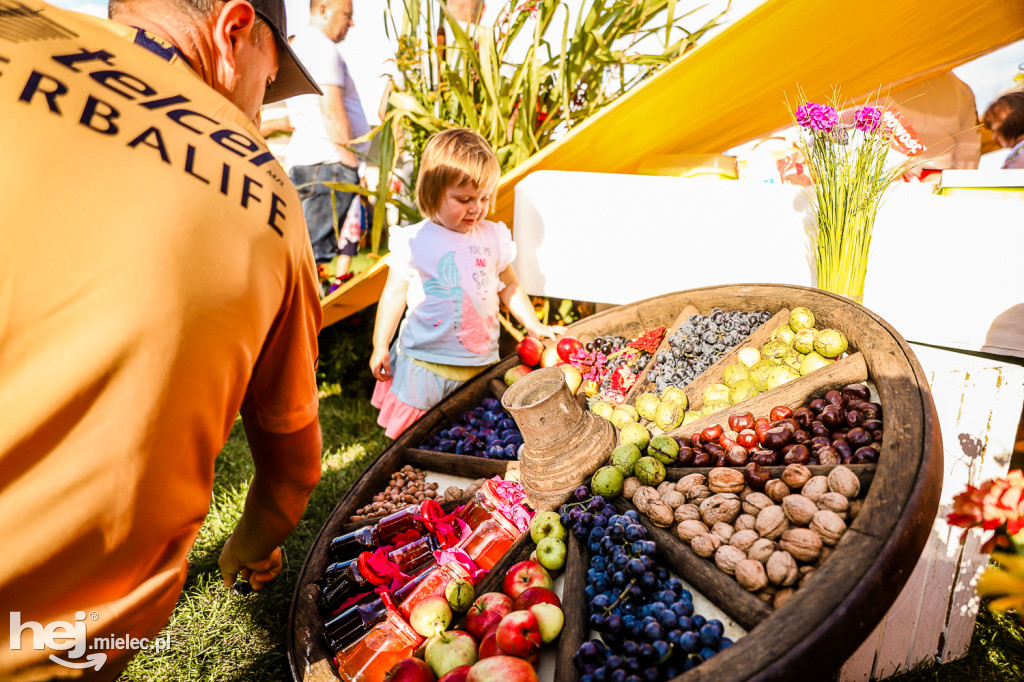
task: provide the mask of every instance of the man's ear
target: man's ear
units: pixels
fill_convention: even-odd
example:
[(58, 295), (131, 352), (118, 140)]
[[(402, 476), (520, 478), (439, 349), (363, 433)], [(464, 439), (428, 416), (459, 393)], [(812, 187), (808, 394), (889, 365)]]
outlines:
[(247, 0), (229, 0), (222, 7), (217, 16), (213, 29), (213, 44), (218, 60), (218, 68), (223, 70), (221, 75), (227, 83), (234, 79), (237, 68), (239, 46), (242, 41), (248, 40), (255, 27), (257, 14)]

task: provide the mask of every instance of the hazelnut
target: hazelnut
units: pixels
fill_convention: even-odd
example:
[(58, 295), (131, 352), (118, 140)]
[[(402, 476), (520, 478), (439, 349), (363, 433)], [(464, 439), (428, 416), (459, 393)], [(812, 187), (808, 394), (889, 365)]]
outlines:
[(743, 513), (749, 514), (756, 517), (762, 509), (766, 508), (775, 504), (768, 496), (763, 493), (752, 493), (742, 504)]
[(721, 540), (717, 535), (710, 533), (695, 536), (692, 540), (690, 544), (693, 551), (699, 556), (709, 559), (714, 555), (716, 551), (722, 544)]
[(776, 551), (777, 547), (775, 542), (766, 538), (757, 538), (747, 551), (748, 558), (764, 563), (769, 559), (772, 553)]
[[(799, 580), (798, 586), (803, 587), (807, 582), (814, 574), (814, 567), (810, 566), (801, 567), (801, 576)], [(804, 569), (810, 569), (805, 571)]]
[(710, 470), (708, 478), (708, 486), (713, 493), (739, 493), (745, 488), (745, 480), (742, 471), (736, 469), (721, 467)]
[(700, 511), (703, 521), (710, 526), (719, 522), (732, 523), (741, 512), (741, 503), (735, 494), (720, 493), (711, 496), (700, 502)]
[(716, 522), (711, 529), (711, 533), (719, 537), (723, 542), (728, 543), (731, 538), (735, 533), (734, 527), (728, 523), (722, 522)]
[(748, 550), (758, 538), (756, 531), (750, 530), (743, 530), (734, 533), (728, 544), (742, 551), (746, 554)]
[(819, 557), (822, 546), (822, 540), (818, 533), (807, 528), (794, 528), (783, 531), (779, 543), (780, 549), (789, 552), (796, 560), (804, 562), (813, 562)]
[(829, 491), (828, 480), (826, 476), (814, 476), (804, 484), (801, 490), (801, 494), (816, 504), (817, 500), (824, 494)]
[(462, 496), (462, 489), (456, 486), (450, 486), (445, 490), (444, 497), (444, 501), (452, 501), (458, 499)]
[(785, 551), (776, 551), (772, 553), (765, 566), (768, 579), (772, 584), (780, 586), (790, 586), (796, 583), (800, 575), (796, 562), (792, 555)]
[(773, 599), (773, 608), (777, 610), (783, 607), (792, 597), (795, 593), (794, 588), (784, 588), (777, 591)]
[(700, 511), (698, 506), (693, 504), (682, 504), (674, 509), (674, 520), (678, 523), (688, 520), (695, 520), (700, 521), (701, 519)]
[(855, 473), (845, 466), (837, 466), (828, 474), (827, 481), (828, 489), (833, 492), (839, 493), (852, 500), (858, 497), (860, 492), (860, 482)]
[(698, 505), (706, 499), (711, 496), (712, 493), (709, 487), (704, 485), (697, 485), (689, 489), (685, 494), (687, 502), (693, 503)]
[(815, 513), (810, 524), (810, 529), (818, 533), (821, 537), (823, 544), (830, 546), (834, 546), (842, 536), (846, 529), (846, 524), (834, 511), (822, 509)]
[(659, 485), (657, 487), (657, 491), (659, 495), (663, 497), (670, 491), (675, 490), (675, 481), (664, 481)]
[(792, 524), (801, 525), (806, 525), (810, 523), (814, 515), (818, 510), (814, 502), (800, 494), (792, 494), (783, 499), (781, 506), (786, 516)]
[(760, 536), (773, 540), (779, 538), (787, 529), (789, 525), (781, 507), (776, 505), (762, 509), (756, 518), (755, 529)]
[(781, 503), (782, 499), (791, 493), (789, 486), (782, 479), (772, 479), (765, 485), (765, 494), (773, 501), (777, 503)]
[(744, 559), (736, 564), (735, 569), (735, 575), (737, 582), (746, 589), (752, 592), (763, 589), (767, 584), (767, 580), (765, 568), (761, 563), (750, 559)]
[(689, 543), (696, 536), (709, 533), (709, 528), (702, 522), (695, 520), (687, 520), (678, 524), (676, 528), (676, 533), (679, 538)]
[(688, 474), (675, 483), (676, 490), (685, 494), (692, 488), (696, 486), (702, 486), (706, 484), (707, 480), (703, 474), (695, 473), (693, 474)]
[(652, 503), (647, 512), (648, 516), (654, 524), (660, 527), (668, 527), (672, 525), (674, 519), (673, 510), (670, 506), (660, 502)]
[(685, 501), (684, 494), (677, 491), (673, 488), (668, 492), (662, 495), (662, 502), (671, 508), (674, 509), (682, 505)]
[(799, 464), (789, 464), (781, 475), (781, 479), (793, 490), (800, 489), (812, 476), (810, 471), (805, 465)]
[(714, 555), (715, 562), (717, 567), (724, 572), (731, 575), (735, 573), (736, 566), (742, 561), (746, 561), (746, 556), (744, 552), (731, 545), (722, 545), (716, 551)]
[(756, 517), (749, 514), (740, 514), (733, 523), (733, 525), (736, 531), (745, 530), (754, 530), (756, 523)]
[(641, 485), (636, 477), (630, 477), (625, 479), (623, 486), (623, 495), (628, 499), (632, 499), (635, 493), (641, 486)]
[(818, 509), (826, 509), (834, 512), (844, 518), (850, 504), (850, 500), (840, 493), (836, 492), (827, 492), (818, 499), (817, 503)]
[(634, 495), (632, 500), (637, 509), (641, 512), (648, 513), (651, 505), (656, 503), (661, 504), (661, 499), (655, 488), (648, 486), (641, 486)]

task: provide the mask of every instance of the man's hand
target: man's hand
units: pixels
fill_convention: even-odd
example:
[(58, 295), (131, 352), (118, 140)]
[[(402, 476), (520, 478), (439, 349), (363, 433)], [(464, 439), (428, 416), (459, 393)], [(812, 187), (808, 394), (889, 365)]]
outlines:
[(269, 557), (257, 561), (247, 560), (242, 553), (237, 552), (234, 543), (235, 536), (231, 535), (225, 543), (218, 562), (222, 575), (223, 583), (227, 587), (234, 585), (240, 575), (243, 580), (249, 581), (253, 588), (258, 590), (279, 574), (282, 569), (282, 552), (280, 547), (274, 548)]

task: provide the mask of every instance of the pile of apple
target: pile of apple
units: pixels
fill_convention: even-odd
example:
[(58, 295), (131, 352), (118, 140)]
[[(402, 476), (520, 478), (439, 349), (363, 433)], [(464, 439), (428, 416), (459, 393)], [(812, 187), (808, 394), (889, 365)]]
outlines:
[(546, 346), (539, 338), (527, 336), (519, 342), (516, 349), (520, 364), (509, 369), (504, 376), (504, 382), (508, 387), (536, 368), (557, 367), (563, 371), (570, 391), (575, 394), (583, 383), (582, 373), (569, 362), (574, 354), (584, 346), (575, 338), (570, 336), (563, 336), (557, 342)]
[[(428, 638), (423, 649), (423, 658), (406, 658), (396, 664), (386, 678), (395, 682), (537, 682), (536, 670), (541, 644), (555, 641), (564, 623), (560, 599), (554, 591), (551, 575), (537, 561), (527, 560), (512, 566), (503, 579), (502, 592), (491, 592), (480, 595), (467, 608), (459, 596), (472, 593), (459, 590), (446, 590), (446, 596), (429, 597), (418, 604), (410, 614), (410, 626)], [(462, 630), (446, 630), (451, 621), (453, 608), (466, 612)]]
[(518, 448), (523, 442), (522, 436), (514, 420), (504, 412), (499, 401), (493, 398), (485, 398), (480, 405), (462, 414), (455, 424), (428, 437), (420, 447), (432, 451), (478, 456), (492, 459), (507, 460), (517, 459)]

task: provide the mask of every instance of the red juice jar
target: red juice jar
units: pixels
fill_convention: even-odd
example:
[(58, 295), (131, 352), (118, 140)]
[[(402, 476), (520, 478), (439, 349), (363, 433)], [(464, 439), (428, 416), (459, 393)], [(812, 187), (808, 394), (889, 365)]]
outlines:
[(451, 580), (463, 578), (473, 583), (470, 573), (458, 561), (450, 561), (444, 564), (434, 566), (428, 569), (428, 575), (410, 592), (404, 598), (398, 605), (399, 611), (404, 618), (409, 618), (412, 610), (418, 603), (430, 596), (444, 596), (446, 588)]
[(387, 612), (384, 620), (377, 624), (363, 637), (338, 652), (335, 658), (337, 669), (342, 678), (348, 682), (382, 682), (387, 672), (399, 661), (409, 656), (425, 641), (398, 612), (388, 596), (386, 600)]

